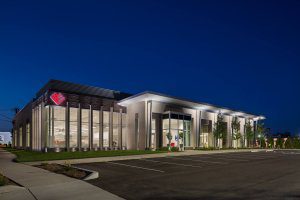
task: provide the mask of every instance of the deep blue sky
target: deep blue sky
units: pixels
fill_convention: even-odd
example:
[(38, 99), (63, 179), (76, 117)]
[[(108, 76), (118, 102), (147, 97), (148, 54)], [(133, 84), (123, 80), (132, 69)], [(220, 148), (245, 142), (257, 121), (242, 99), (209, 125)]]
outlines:
[[(0, 68), (1, 72), (0, 85), (1, 92), (0, 105), (0, 114), (12, 116), (8, 109), (16, 106), (23, 107), (49, 79), (58, 79), (108, 88), (134, 93), (149, 90), (155, 91), (265, 115), (267, 119), (265, 124), (274, 131), (282, 131), (289, 130), (295, 133), (300, 133), (300, 82), (299, 78), (300, 72), (300, 1), (284, 1), (214, 1), (210, 0), (204, 1), (122, 1), (38, 1), (34, 2), (9, 0), (0, 2)], [(9, 130), (11, 125), (0, 116), (0, 131)]]

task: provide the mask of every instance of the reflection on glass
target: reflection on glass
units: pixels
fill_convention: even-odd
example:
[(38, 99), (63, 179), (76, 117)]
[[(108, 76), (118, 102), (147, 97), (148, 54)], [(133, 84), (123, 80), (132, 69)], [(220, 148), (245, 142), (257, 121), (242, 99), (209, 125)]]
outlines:
[(70, 144), (69, 144), (71, 148), (76, 148), (78, 143), (78, 125), (77, 127), (78, 123), (78, 109), (76, 108), (70, 108), (70, 128), (69, 126), (70, 130), (69, 129), (70, 133), (70, 137), (69, 135)]
[(118, 127), (119, 118), (118, 120), (119, 113), (113, 112), (113, 147), (117, 147), (119, 143), (118, 142), (118, 128), (119, 126)]
[(19, 145), (21, 148), (23, 144), (22, 141), (22, 127), (20, 127), (19, 130)]
[(53, 134), (52, 141), (53, 147), (64, 148), (65, 148), (65, 107), (57, 106), (53, 106), (53, 119), (52, 117), (53, 123)]
[[(171, 143), (172, 146), (179, 146), (179, 144), (185, 144), (183, 145), (189, 147), (191, 144), (190, 139), (191, 141), (191, 117), (178, 114), (171, 114), (171, 119), (165, 117), (168, 117), (164, 115), (165, 116), (163, 120), (163, 146), (167, 146), (169, 143), (167, 136), (167, 133), (170, 132), (172, 136)], [(182, 132), (184, 138), (179, 139), (179, 133)]]
[(212, 127), (212, 121), (210, 120), (205, 119), (201, 119), (201, 129), (200, 142), (200, 146), (202, 147), (206, 147), (206, 148), (213, 145), (212, 142), (213, 142)]
[(81, 121), (82, 119), (81, 128), (81, 142), (82, 148), (88, 148), (89, 146), (89, 109), (82, 109), (82, 114)]
[(109, 112), (105, 111), (103, 111), (103, 147), (109, 147)]
[(151, 126), (152, 131), (151, 132), (151, 147), (152, 149), (156, 148), (156, 144), (155, 146), (156, 142), (156, 120), (154, 119), (152, 119)]
[(127, 125), (126, 120), (126, 114), (123, 113), (122, 116), (122, 147), (127, 147), (127, 132), (126, 123)]
[(99, 146), (99, 128), (100, 124), (99, 119), (99, 114), (100, 112), (96, 110), (94, 110), (93, 113), (93, 148), (98, 148)]
[(30, 147), (30, 123), (27, 123), (26, 126), (26, 147)]

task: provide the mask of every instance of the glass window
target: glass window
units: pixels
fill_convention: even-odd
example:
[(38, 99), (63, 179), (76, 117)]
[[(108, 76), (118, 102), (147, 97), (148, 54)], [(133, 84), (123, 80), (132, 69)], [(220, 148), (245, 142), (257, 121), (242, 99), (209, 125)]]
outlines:
[(126, 114), (123, 113), (122, 116), (122, 147), (127, 147), (127, 131), (126, 124), (127, 126), (126, 119)]
[(57, 106), (53, 106), (53, 147), (65, 148), (65, 107)]
[[(172, 136), (171, 143), (171, 145), (176, 146), (178, 146), (184, 142), (184, 146), (191, 146), (190, 141), (191, 135), (190, 137), (191, 131), (191, 122), (192, 121), (188, 120), (192, 118), (189, 116), (175, 114), (171, 114), (171, 119), (163, 119), (163, 146), (167, 146), (169, 142), (167, 138), (167, 133), (170, 132)], [(179, 136), (180, 134), (178, 133), (183, 133), (183, 137), (185, 138), (180, 139)], [(170, 126), (170, 131), (169, 129)]]
[(14, 130), (14, 145), (16, 148), (17, 144), (17, 130)]
[(119, 113), (115, 112), (113, 112), (113, 147), (117, 147), (119, 143), (118, 141), (118, 137), (119, 133), (118, 135), (119, 120)]
[(171, 129), (178, 129), (178, 119), (171, 119), (170, 121), (171, 125)]
[(103, 111), (103, 147), (109, 147), (109, 112), (107, 111)]
[(183, 126), (183, 120), (178, 120), (178, 126), (179, 124), (178, 129), (183, 130), (184, 129)]
[(93, 110), (93, 148), (98, 148), (99, 146), (99, 128), (100, 124), (99, 121), (100, 123), (99, 118), (100, 112), (97, 110)]
[(163, 129), (169, 129), (169, 119), (163, 119)]
[(71, 106), (70, 111), (70, 126), (69, 128), (70, 134), (69, 138), (70, 142), (70, 148), (76, 148), (78, 145), (78, 108), (72, 108)]
[(26, 147), (30, 147), (30, 123), (27, 123), (26, 126)]
[(19, 147), (22, 147), (23, 143), (22, 145), (22, 137), (23, 133), (22, 135), (23, 131), (22, 133), (22, 127), (20, 127), (19, 130)]
[(191, 135), (189, 130), (185, 130), (187, 131), (184, 131), (184, 146), (190, 147), (188, 146), (192, 145), (190, 143), (190, 136), (191, 138), (190, 134)]
[(89, 117), (89, 114), (90, 110), (88, 109), (82, 109), (81, 124), (81, 147), (84, 148), (88, 148), (89, 146), (89, 119), (90, 121)]
[(212, 122), (211, 120), (201, 119), (201, 129), (200, 142), (200, 146), (202, 147), (206, 147), (206, 148), (210, 146), (213, 146), (212, 142), (213, 142), (212, 126)]
[(154, 119), (152, 119), (151, 126), (152, 131), (151, 132), (151, 148), (155, 148), (156, 147), (155, 143), (156, 145), (156, 120)]

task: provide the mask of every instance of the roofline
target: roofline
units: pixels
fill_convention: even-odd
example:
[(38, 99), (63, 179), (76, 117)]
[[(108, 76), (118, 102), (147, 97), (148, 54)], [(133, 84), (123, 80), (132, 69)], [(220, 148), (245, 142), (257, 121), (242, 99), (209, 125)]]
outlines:
[(256, 117), (256, 118), (258, 117), (262, 119), (266, 119), (266, 117), (262, 115), (259, 115), (242, 111), (240, 110), (231, 109), (226, 107), (218, 106), (211, 104), (198, 101), (188, 99), (184, 98), (178, 97), (173, 96), (160, 93), (151, 91), (146, 91), (139, 93), (126, 98), (119, 101), (118, 102), (118, 103), (122, 103), (122, 102), (130, 100), (139, 96), (147, 94), (151, 94), (161, 96), (178, 100), (183, 101), (187, 101), (193, 103), (206, 105), (205, 106), (217, 107), (216, 108), (229, 110), (235, 112), (239, 112), (243, 113), (247, 115), (251, 115)]

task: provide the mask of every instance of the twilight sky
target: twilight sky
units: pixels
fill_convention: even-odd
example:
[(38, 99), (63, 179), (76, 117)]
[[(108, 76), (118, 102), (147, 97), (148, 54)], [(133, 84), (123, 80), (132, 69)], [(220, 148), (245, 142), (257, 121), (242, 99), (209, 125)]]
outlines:
[(0, 131), (10, 130), (11, 126), (8, 119), (12, 116), (11, 108), (24, 106), (49, 79), (57, 79), (134, 93), (150, 90), (227, 107), (264, 115), (267, 117), (266, 126), (271, 128), (273, 132), (290, 130), (294, 133), (300, 133), (300, 78), (300, 11), (300, 2), (291, 0), (287, 1), (262, 1), (258, 0), (228, 1), (201, 0), (173, 1), (154, 0), (136, 1), (111, 0), (103, 1), (20, 1), (8, 0), (0, 2), (0, 89), (1, 93), (0, 104)]

